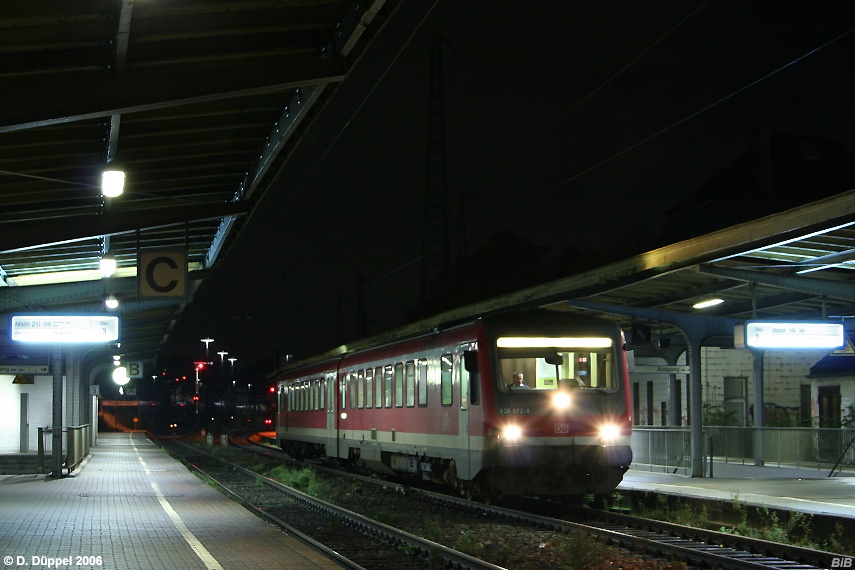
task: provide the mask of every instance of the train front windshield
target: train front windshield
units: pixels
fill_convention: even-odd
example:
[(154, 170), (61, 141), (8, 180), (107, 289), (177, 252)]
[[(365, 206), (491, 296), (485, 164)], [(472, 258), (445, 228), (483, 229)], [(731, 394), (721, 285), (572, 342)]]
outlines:
[(544, 391), (573, 388), (606, 390), (610, 391), (618, 388), (613, 341), (608, 337), (567, 337), (563, 338), (511, 337), (498, 337), (497, 344), (500, 389), (512, 393), (534, 390)]

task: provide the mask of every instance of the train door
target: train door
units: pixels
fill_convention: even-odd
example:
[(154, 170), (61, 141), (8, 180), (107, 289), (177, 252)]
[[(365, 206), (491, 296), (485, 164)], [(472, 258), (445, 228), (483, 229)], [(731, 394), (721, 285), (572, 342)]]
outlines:
[(324, 390), (326, 394), (327, 425), (326, 448), (328, 457), (338, 457), (338, 447), (339, 443), (338, 430), (338, 390), (336, 390), (336, 372), (327, 372), (324, 376)]
[(471, 479), (470, 467), (471, 463), (470, 442), (470, 425), (469, 408), (470, 404), (469, 393), (469, 386), (470, 378), (464, 362), (464, 352), (468, 346), (458, 346), (454, 354), (454, 384), (458, 386), (459, 418), (459, 448), (462, 455), (457, 466), (458, 477), (464, 479)]

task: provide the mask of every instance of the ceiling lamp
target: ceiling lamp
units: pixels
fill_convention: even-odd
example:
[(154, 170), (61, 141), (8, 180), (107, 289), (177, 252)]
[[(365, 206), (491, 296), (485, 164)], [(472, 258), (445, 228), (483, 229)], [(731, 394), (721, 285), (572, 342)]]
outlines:
[(107, 165), (102, 175), (102, 194), (106, 197), (117, 197), (123, 193), (125, 180), (125, 171), (118, 165), (112, 162)]
[(106, 254), (100, 258), (99, 263), (99, 267), (101, 272), (104, 277), (109, 277), (113, 275), (116, 271), (117, 267), (117, 262), (115, 257), (111, 254)]
[(711, 299), (706, 299), (698, 302), (693, 305), (693, 309), (702, 309), (718, 305), (724, 302), (724, 300), (720, 298), (709, 298)]
[(106, 307), (110, 309), (114, 309), (118, 308), (119, 304), (119, 303), (115, 296), (113, 295), (109, 295), (105, 301), (105, 303)]
[(125, 366), (120, 366), (115, 368), (112, 374), (112, 378), (115, 383), (120, 386), (126, 385), (130, 380), (127, 374), (127, 370)]

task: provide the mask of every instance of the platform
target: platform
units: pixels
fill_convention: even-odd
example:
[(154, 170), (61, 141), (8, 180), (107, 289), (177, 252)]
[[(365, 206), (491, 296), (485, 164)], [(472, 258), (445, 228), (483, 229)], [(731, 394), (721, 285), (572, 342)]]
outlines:
[(855, 474), (847, 471), (834, 477), (828, 477), (828, 470), (822, 470), (790, 467), (742, 465), (716, 462), (713, 467), (714, 477), (698, 478), (677, 474), (629, 469), (617, 490), (633, 490), (729, 501), (737, 500), (746, 505), (761, 506), (815, 514), (828, 515), (855, 519)]
[(286, 568), (292, 570), (341, 568), (337, 564), (258, 517), (203, 482), (140, 433), (101, 433), (87, 461), (69, 477), (54, 480), (41, 475), (18, 475), (0, 476), (0, 553), (4, 558), (4, 569), (26, 565), (30, 568), (78, 568), (131, 569), (154, 568), (211, 569), (257, 569)]

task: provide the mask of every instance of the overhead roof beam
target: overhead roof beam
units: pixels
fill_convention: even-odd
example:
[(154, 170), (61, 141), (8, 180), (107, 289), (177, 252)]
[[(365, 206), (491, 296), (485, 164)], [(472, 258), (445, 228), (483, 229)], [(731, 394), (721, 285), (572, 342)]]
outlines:
[(698, 272), (772, 286), (795, 291), (799, 291), (817, 295), (824, 295), (841, 299), (855, 300), (855, 289), (850, 282), (841, 282), (824, 279), (810, 278), (774, 273), (733, 268), (725, 268), (707, 264), (703, 264), (698, 267)]
[[(320, 83), (296, 90), (289, 103), (273, 127), (253, 169), (247, 173), (233, 199), (234, 201), (247, 200), (254, 192), (268, 171), (274, 160), (282, 151), (310, 110), (318, 100), (326, 87), (326, 83)], [(352, 2), (348, 12), (322, 52), (324, 58), (348, 57), (359, 39), (387, 0), (375, 0), (369, 3), (363, 2)], [(221, 252), (227, 237), (234, 227), (235, 218), (230, 216), (224, 218), (219, 226), (205, 257), (205, 268), (212, 267)]]
[(77, 240), (167, 226), (185, 222), (219, 218), (225, 216), (233, 216), (245, 214), (248, 208), (246, 203), (219, 203), (183, 205), (139, 210), (115, 210), (99, 215), (75, 217), (74, 223), (58, 223), (56, 219), (35, 220), (20, 222), (7, 222), (2, 224), (3, 231), (0, 235), (0, 253), (3, 253)]
[[(295, 88), (342, 81), (346, 74), (346, 60), (339, 56), (324, 59), (288, 60), (280, 64), (256, 67), (236, 66), (223, 66), (215, 68), (184, 68), (167, 72), (160, 70), (128, 71), (121, 76), (76, 77), (74, 82), (46, 84), (40, 81), (27, 82), (23, 81), (0, 92), (0, 133), (119, 114), (166, 108), (179, 105), (204, 102), (246, 95), (263, 94)], [(169, 85), (169, 90), (163, 89), (163, 85)]]
[(659, 306), (663, 306), (675, 303), (683, 302), (689, 299), (701, 297), (708, 295), (747, 286), (743, 281), (722, 280), (717, 282), (668, 295), (664, 295), (650, 300), (645, 303), (634, 304), (633, 306), (644, 307)]

